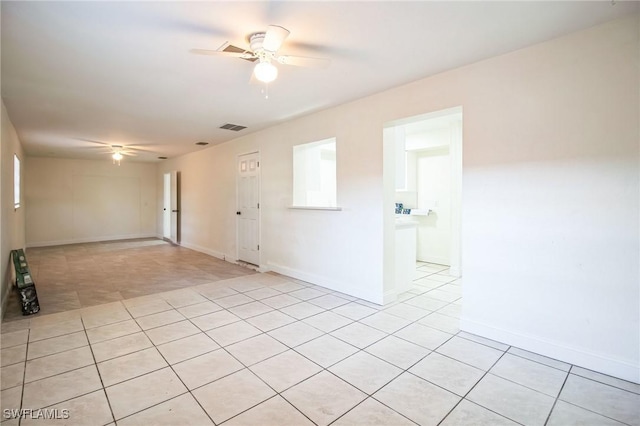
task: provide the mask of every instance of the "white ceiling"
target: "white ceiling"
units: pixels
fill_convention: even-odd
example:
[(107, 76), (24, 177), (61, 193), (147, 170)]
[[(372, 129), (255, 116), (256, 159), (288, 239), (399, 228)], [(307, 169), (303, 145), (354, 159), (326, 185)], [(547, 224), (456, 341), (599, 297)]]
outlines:
[[(2, 97), (28, 155), (73, 158), (104, 158), (102, 144), (136, 145), (142, 150), (135, 160), (156, 162), (158, 156), (172, 157), (203, 148), (193, 145), (199, 141), (217, 144), (289, 119), (349, 101), (440, 72), (514, 50), (638, 11), (639, 2), (611, 1), (512, 2), (142, 2), (15, 2), (1, 1)], [(312, 69), (280, 66), (280, 77), (269, 86), (269, 99), (265, 99), (260, 86), (249, 84), (253, 64), (240, 59), (190, 55), (190, 48), (216, 49), (226, 41), (245, 47), (247, 34), (265, 29), (269, 23), (285, 27), (292, 32), (279, 53), (330, 58), (332, 62), (328, 69)], [(237, 133), (217, 128), (226, 122), (243, 125), (249, 128)]]

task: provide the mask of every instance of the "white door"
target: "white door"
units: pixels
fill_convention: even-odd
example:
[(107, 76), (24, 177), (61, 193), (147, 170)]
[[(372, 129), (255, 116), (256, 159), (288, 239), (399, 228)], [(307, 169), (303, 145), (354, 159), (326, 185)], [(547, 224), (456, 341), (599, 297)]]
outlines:
[(178, 171), (172, 171), (172, 172), (164, 174), (164, 185), (163, 208), (163, 237), (175, 244), (179, 244), (179, 217), (180, 213), (179, 208), (179, 192)]
[(170, 240), (171, 234), (171, 174), (166, 172), (163, 176), (163, 238), (166, 240)]
[(260, 265), (260, 258), (259, 253), (260, 245), (259, 236), (260, 232), (259, 215), (260, 200), (259, 197), (260, 192), (259, 153), (253, 153), (239, 156), (238, 161), (237, 195), (238, 203), (238, 208), (236, 213), (238, 220), (238, 260), (256, 265)]

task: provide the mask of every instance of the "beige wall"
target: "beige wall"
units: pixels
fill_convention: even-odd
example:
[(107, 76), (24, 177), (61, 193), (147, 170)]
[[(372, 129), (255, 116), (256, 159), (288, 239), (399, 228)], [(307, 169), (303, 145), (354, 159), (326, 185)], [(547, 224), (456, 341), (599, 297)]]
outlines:
[[(464, 296), (463, 327), (470, 331), (620, 377), (640, 381), (639, 235), (638, 58), (638, 17), (604, 25), (428, 78), (341, 106), (303, 117), (160, 165), (156, 181), (160, 186), (163, 172), (175, 169), (182, 171), (182, 244), (216, 255), (236, 259), (235, 164), (237, 154), (259, 150), (262, 159), (261, 262), (262, 266), (376, 302), (382, 301), (385, 277), (391, 277), (393, 251), (387, 243), (393, 219), (393, 176), (383, 172), (383, 125), (391, 121), (457, 106), (463, 106), (463, 256)], [(337, 136), (338, 212), (292, 210), (292, 145)]]
[[(260, 150), (261, 162), (261, 217), (262, 221), (261, 244), (262, 254), (261, 265), (266, 268), (375, 301), (382, 291), (382, 204), (381, 145), (375, 142), (381, 135), (381, 126), (356, 126), (350, 119), (368, 121), (370, 114), (365, 101), (335, 108), (237, 139), (233, 141), (160, 164), (157, 184), (161, 185), (163, 172), (174, 170), (181, 171), (182, 192), (181, 196), (182, 244), (215, 255), (233, 260), (237, 258), (236, 235), (236, 160), (238, 155)], [(337, 202), (343, 211), (292, 210), (292, 149), (294, 145), (335, 137), (337, 141), (337, 173), (338, 185)], [(161, 218), (158, 218), (158, 233), (161, 233)], [(163, 195), (159, 192), (159, 204)]]
[(126, 238), (155, 236), (156, 204), (155, 164), (133, 163), (125, 159), (120, 166), (114, 164), (106, 155), (104, 161), (95, 161), (28, 157), (27, 162), (25, 197), (28, 205), (26, 217), (26, 240), (28, 246), (52, 245)]
[(16, 153), (21, 161), (21, 173), (24, 183), (25, 169), (25, 158), (20, 141), (12, 124), (3, 103), (2, 102), (1, 122), (0, 161), (1, 161), (0, 192), (0, 237), (1, 241), (0, 248), (0, 277), (2, 277), (1, 294), (1, 301), (2, 311), (0, 315), (4, 314), (7, 292), (11, 290), (12, 266), (10, 255), (10, 250), (25, 247), (25, 211), (26, 207), (23, 184), (22, 206), (14, 210), (14, 170), (13, 157)]
[(459, 77), (465, 89), (464, 118), (463, 234), (464, 299), (462, 327), (469, 331), (582, 366), (638, 382), (640, 378), (640, 338), (639, 141), (640, 93), (639, 78), (639, 21), (635, 18), (614, 22), (469, 67)]

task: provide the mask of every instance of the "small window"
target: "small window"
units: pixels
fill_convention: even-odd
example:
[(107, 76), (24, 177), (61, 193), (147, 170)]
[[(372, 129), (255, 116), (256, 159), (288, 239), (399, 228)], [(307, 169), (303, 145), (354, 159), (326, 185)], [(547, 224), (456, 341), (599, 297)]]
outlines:
[(20, 180), (21, 173), (20, 164), (20, 160), (16, 154), (14, 154), (14, 208), (20, 208), (21, 192), (21, 178)]
[(293, 147), (293, 205), (297, 207), (316, 207), (333, 208), (337, 207), (336, 182), (336, 137), (315, 142), (299, 145)]

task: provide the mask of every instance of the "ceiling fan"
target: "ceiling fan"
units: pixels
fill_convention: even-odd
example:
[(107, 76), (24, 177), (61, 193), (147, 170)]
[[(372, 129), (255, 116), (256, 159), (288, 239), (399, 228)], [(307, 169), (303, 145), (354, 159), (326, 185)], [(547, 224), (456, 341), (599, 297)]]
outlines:
[(255, 67), (253, 74), (256, 79), (264, 83), (268, 83), (273, 81), (277, 78), (278, 70), (274, 63), (285, 65), (289, 65), (307, 67), (326, 67), (330, 64), (330, 59), (284, 55), (279, 55), (278, 52), (285, 40), (289, 36), (290, 31), (280, 26), (274, 25), (268, 25), (266, 32), (258, 32), (250, 34), (247, 38), (249, 45), (249, 49), (245, 49), (226, 43), (220, 50), (191, 49), (190, 52), (195, 54), (225, 56), (238, 58), (254, 62), (258, 62)]
[(93, 150), (97, 148), (102, 153), (110, 155), (114, 164), (120, 165), (121, 160), (123, 160), (125, 156), (133, 157), (138, 156), (138, 152), (148, 152), (147, 150), (141, 147), (141, 145), (125, 145), (108, 143), (86, 139), (82, 139), (83, 141), (98, 145), (100, 146), (86, 147)]
[(121, 145), (111, 145), (112, 150), (112, 154), (111, 156), (114, 164), (120, 165), (121, 160), (126, 156), (136, 156), (137, 154), (133, 151)]

